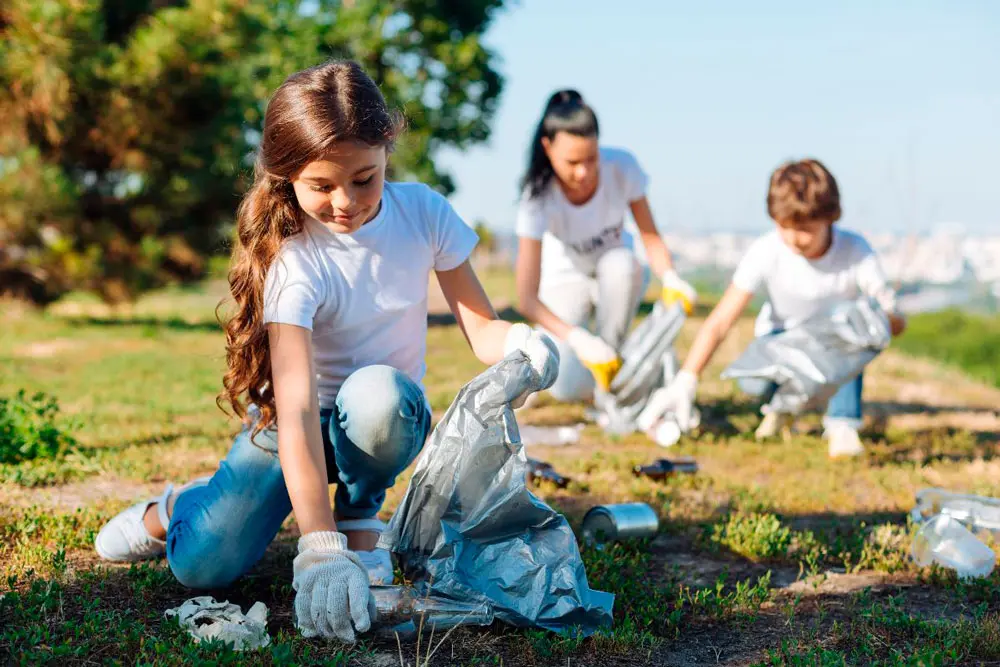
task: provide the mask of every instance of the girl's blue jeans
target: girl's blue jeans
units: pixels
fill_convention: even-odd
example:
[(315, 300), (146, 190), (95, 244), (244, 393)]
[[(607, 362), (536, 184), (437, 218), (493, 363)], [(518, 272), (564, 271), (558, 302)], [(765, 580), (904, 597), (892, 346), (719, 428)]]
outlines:
[[(177, 496), (167, 531), (167, 560), (178, 581), (191, 588), (219, 588), (229, 585), (259, 561), (292, 509), (279, 461), (276, 429), (264, 429), (251, 439), (249, 427), (243, 429), (208, 484), (191, 488)], [(361, 368), (347, 378), (338, 393), (334, 409), (322, 410), (320, 416), (329, 482), (336, 483), (335, 504), (338, 517), (349, 519), (374, 518), (384, 501), (386, 491), (422, 449), (430, 428), (431, 415), (421, 388), (403, 373), (391, 367), (378, 365)]]

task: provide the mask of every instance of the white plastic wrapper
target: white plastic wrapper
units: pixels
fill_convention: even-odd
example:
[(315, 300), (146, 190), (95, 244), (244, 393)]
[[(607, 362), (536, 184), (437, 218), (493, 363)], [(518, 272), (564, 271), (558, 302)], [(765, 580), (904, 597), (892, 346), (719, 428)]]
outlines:
[(598, 412), (598, 422), (608, 433), (625, 434), (639, 430), (636, 421), (653, 392), (665, 386), (672, 378), (677, 366), (673, 345), (687, 318), (679, 302), (668, 307), (658, 301), (649, 316), (633, 329), (626, 338), (620, 351), (622, 366), (612, 382), (608, 392), (598, 392), (595, 396), (595, 406)]
[(226, 601), (220, 602), (209, 596), (201, 596), (186, 601), (177, 608), (169, 609), (164, 613), (167, 618), (177, 617), (179, 624), (198, 642), (209, 640), (220, 640), (232, 644), (235, 650), (250, 650), (270, 646), (271, 640), (266, 628), (268, 609), (264, 603), (257, 601), (244, 616), (239, 606)]
[(891, 341), (891, 331), (887, 314), (872, 300), (860, 299), (838, 305), (829, 312), (815, 316), (794, 329), (759, 337), (752, 342), (744, 353), (723, 372), (722, 378), (758, 378), (773, 381), (779, 387), (766, 407), (767, 411), (792, 414), (823, 407), (842, 385), (856, 377)]
[(560, 633), (578, 627), (586, 634), (611, 623), (614, 595), (590, 589), (575, 536), (564, 518), (531, 493), (526, 486), (528, 464), (510, 401), (527, 389), (538, 389), (542, 383), (523, 354), (517, 351), (466, 384), (431, 435), (417, 463), (407, 491), (379, 544), (395, 552), (405, 574), (421, 592), (459, 601), (488, 601), (499, 619), (519, 627), (539, 627)]

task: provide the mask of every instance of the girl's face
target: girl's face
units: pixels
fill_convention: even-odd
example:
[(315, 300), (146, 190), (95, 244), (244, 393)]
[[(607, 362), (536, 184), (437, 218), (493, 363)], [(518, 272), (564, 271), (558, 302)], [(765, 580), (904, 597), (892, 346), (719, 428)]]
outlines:
[(798, 254), (808, 259), (817, 259), (825, 254), (829, 248), (832, 236), (831, 231), (832, 223), (826, 220), (811, 220), (803, 222), (778, 221), (779, 232), (782, 240), (788, 247)]
[(350, 234), (375, 217), (379, 210), (384, 183), (387, 155), (386, 148), (353, 141), (337, 143), (332, 150), (320, 159), (309, 163), (292, 179), (293, 188), (299, 205), (306, 214), (323, 224), (333, 232)]
[(598, 185), (599, 150), (597, 137), (583, 137), (560, 131), (550, 140), (546, 137), (542, 137), (542, 145), (552, 165), (554, 173), (566, 193), (572, 195), (589, 195)]

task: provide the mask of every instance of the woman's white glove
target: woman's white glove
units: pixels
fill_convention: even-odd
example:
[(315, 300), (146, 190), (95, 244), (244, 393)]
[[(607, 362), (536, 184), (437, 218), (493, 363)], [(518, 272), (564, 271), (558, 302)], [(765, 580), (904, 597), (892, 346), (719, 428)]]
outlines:
[(582, 327), (574, 327), (567, 336), (566, 341), (583, 365), (590, 371), (599, 387), (606, 392), (609, 388), (611, 383), (621, 366), (621, 360), (614, 349), (601, 338), (592, 334)]
[(680, 370), (668, 387), (657, 390), (650, 398), (646, 406), (636, 419), (636, 424), (641, 430), (649, 432), (660, 420), (670, 415), (682, 432), (687, 432), (697, 427), (700, 423), (700, 415), (695, 407), (695, 400), (698, 383), (697, 377), (689, 371)]
[[(541, 377), (541, 385), (538, 390), (550, 388), (557, 378), (559, 365), (559, 353), (553, 341), (546, 335), (536, 331), (524, 323), (516, 323), (511, 326), (505, 338), (504, 351), (505, 357), (515, 350), (521, 350), (528, 358), (533, 370)], [(522, 406), (527, 398), (534, 390), (528, 390), (511, 401), (512, 408), (518, 408)]]
[(358, 556), (347, 548), (347, 539), (342, 533), (331, 531), (316, 531), (302, 536), (298, 543), (298, 554), (293, 563), (293, 588), (296, 592), (295, 601), (295, 623), (305, 637), (335, 638), (345, 643), (354, 643), (357, 634), (367, 632), (375, 615), (375, 602), (369, 588), (369, 576)]
[(694, 305), (697, 301), (697, 293), (693, 286), (682, 278), (679, 275), (674, 269), (669, 269), (661, 275), (661, 282), (662, 286), (661, 295), (661, 299), (666, 305), (670, 305), (675, 302), (680, 301), (685, 312), (688, 316), (692, 314)]

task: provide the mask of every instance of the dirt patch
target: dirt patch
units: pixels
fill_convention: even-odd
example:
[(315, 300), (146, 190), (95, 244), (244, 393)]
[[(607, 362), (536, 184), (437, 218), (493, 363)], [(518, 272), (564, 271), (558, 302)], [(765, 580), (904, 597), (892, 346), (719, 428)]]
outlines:
[(63, 353), (77, 349), (81, 346), (81, 341), (68, 338), (53, 339), (55, 340), (34, 342), (15, 348), (13, 352), (14, 357), (42, 359), (54, 357)]
[(85, 480), (51, 487), (29, 488), (14, 484), (0, 484), (0, 513), (4, 507), (24, 507), (36, 506), (41, 508), (65, 511), (96, 504), (112, 502), (130, 502), (152, 497), (162, 493), (164, 486), (162, 482), (138, 482), (113, 476), (98, 476)]

